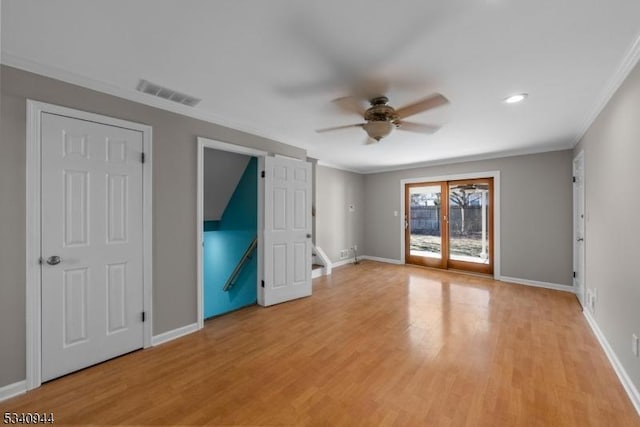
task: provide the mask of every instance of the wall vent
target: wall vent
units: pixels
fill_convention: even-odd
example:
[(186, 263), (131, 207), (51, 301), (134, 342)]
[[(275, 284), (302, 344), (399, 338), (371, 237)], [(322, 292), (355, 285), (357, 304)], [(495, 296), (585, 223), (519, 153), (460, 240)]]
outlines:
[(196, 106), (202, 100), (192, 96), (169, 89), (143, 79), (141, 79), (136, 89), (141, 92), (145, 93), (192, 107)]

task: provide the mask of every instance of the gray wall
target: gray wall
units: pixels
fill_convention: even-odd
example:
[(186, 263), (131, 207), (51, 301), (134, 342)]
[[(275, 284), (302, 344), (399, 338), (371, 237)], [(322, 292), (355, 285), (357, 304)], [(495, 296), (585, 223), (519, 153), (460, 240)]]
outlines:
[(501, 275), (511, 277), (567, 285), (572, 285), (572, 199), (571, 168), (572, 154), (570, 150), (428, 167), (367, 175), (365, 179), (365, 235), (364, 250), (367, 255), (398, 260), (401, 255), (400, 215), (394, 217), (394, 211), (400, 212), (402, 200), (400, 183), (402, 179), (492, 171), (500, 170), (501, 202)]
[(200, 136), (304, 159), (306, 155), (304, 150), (209, 123), (132, 102), (2, 65), (1, 77), (0, 158), (0, 335), (0, 387), (25, 379), (25, 210), (26, 98), (33, 99), (150, 125), (153, 129), (153, 316), (153, 333), (157, 334), (194, 323), (197, 315), (196, 306), (196, 137)]
[(575, 155), (584, 150), (586, 229), (585, 234), (586, 268), (586, 288), (598, 290), (594, 318), (636, 387), (640, 391), (640, 359), (631, 354), (631, 334), (640, 335), (640, 287), (638, 277), (637, 263), (640, 258), (640, 233), (638, 185), (640, 181), (640, 66), (638, 64), (592, 125), (574, 151)]
[(206, 148), (204, 150), (204, 174), (203, 172), (204, 187), (203, 191), (204, 195), (203, 205), (204, 220), (211, 220), (216, 221), (220, 220), (232, 195), (252, 156)]
[[(333, 262), (340, 261), (339, 250), (352, 248), (354, 244), (358, 246), (358, 253), (363, 254), (364, 228), (365, 217), (364, 208), (364, 176), (362, 175), (318, 165), (316, 169), (316, 245), (320, 247)], [(350, 204), (354, 206), (354, 212), (349, 211)]]

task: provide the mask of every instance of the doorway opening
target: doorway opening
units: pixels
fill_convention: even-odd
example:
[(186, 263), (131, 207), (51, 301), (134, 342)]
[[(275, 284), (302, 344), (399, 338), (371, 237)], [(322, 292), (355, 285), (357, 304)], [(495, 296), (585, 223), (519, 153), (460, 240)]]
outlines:
[(452, 269), (492, 275), (496, 274), (495, 263), (495, 238), (494, 221), (495, 203), (494, 176), (483, 177), (455, 177), (456, 179), (413, 180), (403, 184), (404, 201), (403, 208), (404, 222), (403, 239), (405, 263), (445, 269)]
[(258, 170), (256, 157), (208, 148), (204, 148), (204, 178), (203, 267), (203, 288), (204, 319), (212, 318), (257, 303), (257, 254)]
[(258, 171), (262, 169), (267, 152), (198, 137), (198, 199), (196, 227), (198, 247), (197, 252), (197, 281), (198, 327), (203, 328), (205, 319), (221, 315), (255, 303), (260, 299), (258, 291), (262, 274), (262, 244), (259, 234), (263, 212), (263, 192)]

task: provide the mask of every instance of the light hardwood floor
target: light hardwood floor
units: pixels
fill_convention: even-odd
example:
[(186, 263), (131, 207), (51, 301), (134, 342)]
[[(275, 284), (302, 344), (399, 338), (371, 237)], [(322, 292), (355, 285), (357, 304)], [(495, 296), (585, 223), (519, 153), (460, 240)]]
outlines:
[(139, 351), (59, 379), (25, 395), (0, 403), (0, 412), (54, 412), (57, 424), (96, 425), (291, 425), (366, 426), (389, 425), (446, 426), (640, 426), (639, 418), (583, 317), (575, 296), (567, 293), (503, 283), (477, 277), (420, 268), (366, 262), (333, 270), (333, 276), (314, 279), (314, 296), (268, 308), (251, 307), (207, 322), (204, 329), (187, 337), (147, 350)]

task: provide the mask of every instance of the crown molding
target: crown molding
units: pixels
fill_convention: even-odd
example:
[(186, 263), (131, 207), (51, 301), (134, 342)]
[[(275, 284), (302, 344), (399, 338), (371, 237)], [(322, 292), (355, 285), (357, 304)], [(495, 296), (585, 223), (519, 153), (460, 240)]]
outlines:
[(306, 150), (304, 146), (294, 144), (295, 138), (277, 131), (260, 129), (251, 126), (244, 123), (232, 120), (217, 113), (208, 112), (194, 107), (190, 107), (140, 92), (134, 89), (128, 89), (75, 73), (60, 68), (47, 65), (24, 58), (4, 50), (0, 56), (0, 63), (4, 65), (92, 90), (141, 104), (178, 114), (260, 137)]
[(573, 148), (575, 144), (571, 141), (551, 146), (547, 145), (538, 147), (533, 147), (517, 150), (483, 154), (454, 158), (430, 161), (411, 164), (407, 164), (394, 166), (361, 172), (361, 174), (372, 174), (390, 172), (429, 167), (448, 165), (486, 160), (493, 160), (511, 157), (545, 153), (558, 151), (569, 150)]
[(573, 147), (580, 141), (623, 83), (640, 60), (640, 32), (634, 42), (630, 47), (600, 95), (590, 113), (586, 116), (578, 130), (575, 140), (573, 142)]
[(321, 160), (317, 160), (317, 165), (325, 167), (339, 170), (352, 173), (359, 174), (365, 174), (368, 172), (364, 172), (359, 170), (351, 169), (341, 166), (337, 165)]

